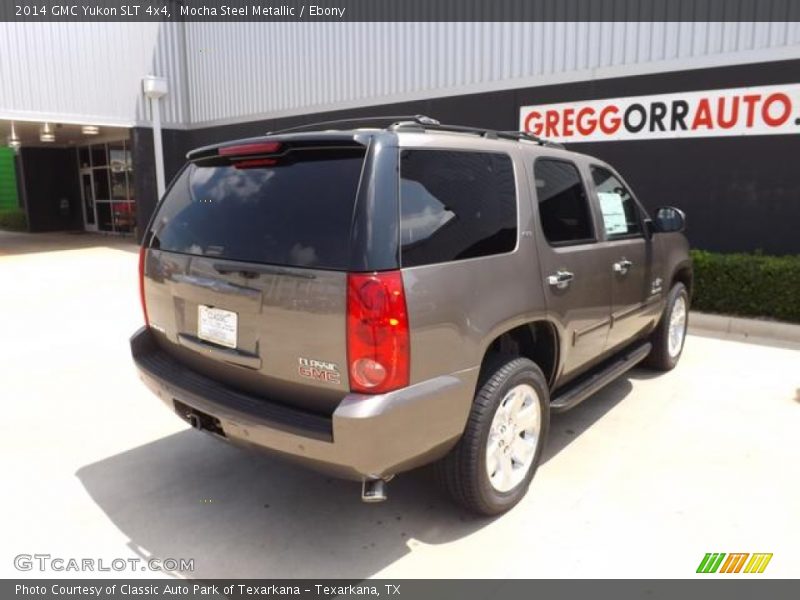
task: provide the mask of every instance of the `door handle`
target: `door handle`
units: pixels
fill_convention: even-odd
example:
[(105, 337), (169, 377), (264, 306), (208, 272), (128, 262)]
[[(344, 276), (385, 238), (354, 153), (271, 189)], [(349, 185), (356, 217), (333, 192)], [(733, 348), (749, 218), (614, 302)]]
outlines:
[(547, 276), (547, 283), (552, 286), (556, 287), (558, 289), (565, 289), (574, 278), (574, 274), (568, 271), (563, 270), (559, 270), (553, 275)]
[(627, 274), (627, 273), (633, 265), (631, 261), (623, 258), (623, 259), (613, 264), (613, 268), (614, 272), (623, 275)]

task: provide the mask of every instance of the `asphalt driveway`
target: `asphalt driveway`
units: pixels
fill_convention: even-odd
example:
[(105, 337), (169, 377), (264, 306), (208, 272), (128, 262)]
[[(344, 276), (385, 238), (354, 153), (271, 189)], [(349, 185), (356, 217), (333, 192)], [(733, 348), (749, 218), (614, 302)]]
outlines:
[[(330, 479), (269, 458), (236, 449), (189, 429), (149, 393), (134, 374), (126, 339), (140, 324), (136, 247), (123, 240), (93, 236), (24, 236), (0, 233), (0, 395), (3, 407), (0, 441), (0, 471), (3, 481), (0, 509), (5, 526), (0, 545), (0, 576), (94, 576), (78, 572), (19, 573), (13, 558), (22, 553), (47, 553), (54, 557), (104, 559), (145, 557), (194, 559), (194, 570), (179, 577), (689, 577), (706, 552), (770, 552), (775, 554), (763, 577), (796, 577), (800, 554), (800, 351), (787, 345), (749, 344), (690, 334), (682, 362), (675, 371), (660, 376), (638, 368), (569, 413), (554, 417), (546, 458), (526, 499), (510, 513), (497, 519), (477, 519), (455, 508), (434, 488), (426, 471), (399, 476), (389, 487), (390, 501), (379, 505), (361, 504), (357, 485)], [(149, 576), (153, 573), (125, 571), (124, 575)]]

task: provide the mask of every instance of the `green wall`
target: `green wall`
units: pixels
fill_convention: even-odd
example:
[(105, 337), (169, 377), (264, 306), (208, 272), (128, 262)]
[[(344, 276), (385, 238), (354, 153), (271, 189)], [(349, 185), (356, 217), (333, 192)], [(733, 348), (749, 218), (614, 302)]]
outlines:
[(15, 160), (13, 151), (7, 147), (0, 147), (0, 210), (14, 209), (19, 208), (16, 178), (15, 173)]

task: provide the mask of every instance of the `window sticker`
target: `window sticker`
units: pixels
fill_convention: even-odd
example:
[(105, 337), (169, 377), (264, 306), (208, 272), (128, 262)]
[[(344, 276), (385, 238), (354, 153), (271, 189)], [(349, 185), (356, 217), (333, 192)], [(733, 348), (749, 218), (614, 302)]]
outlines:
[(615, 192), (598, 192), (598, 194), (606, 232), (607, 235), (614, 235), (627, 233), (628, 227), (622, 199), (621, 195)]

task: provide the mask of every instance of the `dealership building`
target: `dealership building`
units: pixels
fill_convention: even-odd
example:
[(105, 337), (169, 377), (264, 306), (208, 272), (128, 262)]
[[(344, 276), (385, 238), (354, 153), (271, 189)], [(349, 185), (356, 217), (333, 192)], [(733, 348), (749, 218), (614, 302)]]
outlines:
[(0, 28), (0, 210), (18, 207), (26, 211), (29, 231), (87, 230), (122, 235), (140, 235), (156, 204), (162, 180), (168, 184), (194, 147), (317, 121), (378, 115), (427, 115), (443, 122), (505, 130), (525, 129), (616, 165), (648, 210), (664, 205), (680, 206), (688, 215), (688, 235), (693, 246), (713, 250), (800, 254), (800, 22), (613, 22), (385, 23), (324, 22), (0, 23)]

